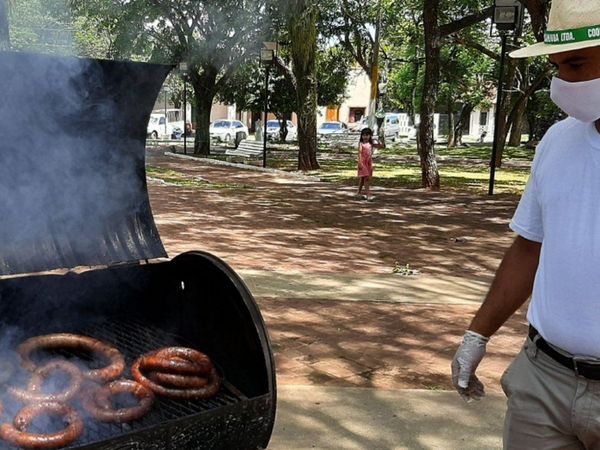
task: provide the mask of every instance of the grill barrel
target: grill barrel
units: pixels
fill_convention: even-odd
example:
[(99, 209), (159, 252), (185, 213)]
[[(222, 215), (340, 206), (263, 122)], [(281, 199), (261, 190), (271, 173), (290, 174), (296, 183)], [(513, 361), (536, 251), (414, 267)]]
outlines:
[[(257, 306), (243, 282), (224, 262), (205, 252), (192, 252), (180, 255), (170, 261), (153, 264), (129, 265), (62, 275), (40, 275), (7, 279), (0, 281), (0, 312), (5, 330), (11, 330), (10, 342), (4, 341), (4, 346), (13, 348), (25, 338), (42, 334), (64, 332), (86, 334), (113, 344), (124, 354), (128, 367), (140, 354), (165, 346), (186, 346), (199, 349), (212, 357), (224, 381), (218, 396), (207, 400), (181, 401), (158, 398), (150, 414), (137, 421), (118, 425), (87, 421), (85, 434), (69, 448), (86, 449), (247, 449), (266, 448), (271, 435), (275, 417), (276, 393), (274, 364), (267, 332)], [(4, 418), (7, 422), (14, 411), (7, 410)], [(80, 356), (69, 352), (62, 352), (62, 357)], [(1, 443), (0, 448), (13, 448)]]
[[(17, 345), (29, 337), (52, 333), (72, 333), (88, 335), (114, 345), (124, 354), (128, 368), (123, 377), (131, 379), (130, 365), (140, 354), (167, 346), (192, 347), (209, 355), (224, 380), (217, 396), (206, 400), (180, 401), (158, 398), (149, 415), (127, 424), (103, 424), (86, 417), (84, 434), (66, 449), (139, 450), (257, 449), (267, 447), (275, 421), (276, 385), (274, 361), (268, 334), (257, 304), (243, 281), (226, 263), (212, 255), (200, 251), (181, 254), (170, 260), (156, 260), (166, 255), (151, 213), (146, 183), (144, 162), (146, 129), (153, 103), (171, 66), (0, 52), (0, 90), (5, 94), (0, 106), (0, 120), (3, 136), (0, 147), (0, 362), (11, 361), (18, 368)], [(103, 363), (87, 354), (62, 350), (57, 355), (94, 367)], [(21, 405), (0, 393), (5, 407), (0, 422), (10, 422)], [(54, 269), (75, 269), (64, 274), (47, 273)], [(0, 449), (14, 449), (0, 440)], [(30, 431), (36, 432), (39, 425), (34, 422)], [(18, 369), (8, 384), (23, 371)]]

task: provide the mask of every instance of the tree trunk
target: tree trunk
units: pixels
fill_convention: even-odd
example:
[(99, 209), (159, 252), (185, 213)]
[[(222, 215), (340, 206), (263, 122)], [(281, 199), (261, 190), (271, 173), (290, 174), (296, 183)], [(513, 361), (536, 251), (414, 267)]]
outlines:
[(294, 12), (288, 23), (291, 45), (291, 54), (293, 66), (293, 72), (296, 83), (298, 126), (299, 153), (298, 160), (298, 170), (304, 171), (320, 169), (317, 159), (317, 85), (316, 61), (317, 51), (317, 7), (309, 0), (295, 0), (291, 5)]
[(10, 50), (10, 37), (9, 30), (8, 7), (8, 0), (0, 0), (0, 51), (5, 51)]
[(434, 151), (434, 114), (440, 75), (440, 41), (438, 20), (439, 12), (439, 0), (425, 0), (423, 17), (425, 44), (425, 54), (426, 58), (422, 102), (420, 110), (420, 126), (418, 131), (420, 136), (420, 148), (419, 152), (422, 172), (422, 186), (431, 190), (440, 190), (440, 178)]
[(508, 145), (515, 147), (521, 146), (521, 142), (523, 127), (525, 123), (525, 114), (527, 109), (528, 97), (524, 97), (523, 101), (519, 101), (515, 109), (515, 113), (513, 117), (511, 117), (511, 132), (509, 140)]
[[(515, 83), (516, 77), (517, 61), (507, 56), (505, 62), (507, 69), (504, 79), (503, 85), (504, 87), (504, 93), (502, 97), (503, 101), (499, 109), (494, 113), (500, 114), (499, 121), (499, 132), (497, 135), (499, 140), (497, 150), (495, 165), (498, 169), (502, 167), (502, 162), (503, 154), (509, 129), (509, 124), (507, 120), (510, 110), (512, 98), (511, 93)], [(501, 86), (498, 87), (500, 90)]]
[(462, 145), (462, 138), (466, 125), (469, 123), (472, 111), (473, 111), (473, 105), (469, 103), (465, 103), (462, 107), (459, 119), (455, 126), (453, 147), (457, 146)]
[(413, 84), (411, 92), (411, 102), (408, 113), (411, 121), (411, 124), (416, 125), (416, 115), (415, 111), (418, 109), (417, 106), (418, 84), (420, 68), (419, 57), (418, 51), (417, 50), (415, 61), (413, 64)]
[(453, 102), (449, 100), (447, 113), (448, 115), (448, 138), (447, 147), (450, 148), (455, 146), (455, 123), (453, 111)]
[(211, 113), (215, 94), (214, 88), (216, 80), (216, 73), (212, 70), (203, 69), (202, 75), (199, 75), (196, 70), (191, 71), (190, 80), (195, 92), (194, 100), (196, 109), (196, 116), (197, 120), (196, 127), (196, 135), (194, 145), (194, 154), (206, 156), (210, 155), (210, 131), (209, 133)]

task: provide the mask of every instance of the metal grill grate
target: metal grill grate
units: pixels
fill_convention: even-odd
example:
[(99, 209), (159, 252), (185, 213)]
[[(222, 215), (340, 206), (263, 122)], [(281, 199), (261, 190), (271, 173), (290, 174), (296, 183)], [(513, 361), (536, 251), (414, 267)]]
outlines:
[[(219, 393), (212, 399), (188, 401), (166, 399), (157, 396), (156, 401), (151, 411), (141, 419), (126, 424), (105, 424), (86, 417), (84, 433), (77, 441), (64, 449), (70, 449), (107, 440), (122, 434), (149, 428), (174, 420), (234, 404), (246, 399), (240, 391), (223, 379)], [(112, 319), (79, 329), (72, 330), (72, 332), (91, 336), (116, 346), (124, 355), (127, 365), (127, 369), (123, 376), (132, 379), (129, 369), (134, 360), (142, 354), (166, 346), (194, 346), (180, 337), (144, 322), (127, 320)], [(0, 441), (0, 450), (17, 448)], [(63, 356), (83, 356), (64, 352)], [(30, 432), (41, 432), (32, 426)]]

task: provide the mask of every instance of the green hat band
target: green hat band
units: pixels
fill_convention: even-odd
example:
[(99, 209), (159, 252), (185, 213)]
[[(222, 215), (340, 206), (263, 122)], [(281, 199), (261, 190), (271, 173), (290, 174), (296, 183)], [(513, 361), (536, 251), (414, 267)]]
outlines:
[(556, 31), (546, 31), (544, 37), (544, 43), (551, 45), (564, 44), (596, 40), (600, 40), (600, 25), (595, 25), (597, 26), (585, 27), (575, 29)]

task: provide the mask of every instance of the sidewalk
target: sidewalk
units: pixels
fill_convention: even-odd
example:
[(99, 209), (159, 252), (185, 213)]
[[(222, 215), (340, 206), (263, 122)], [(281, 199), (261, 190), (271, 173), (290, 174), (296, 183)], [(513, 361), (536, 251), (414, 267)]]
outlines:
[(339, 301), (375, 301), (379, 302), (466, 305), (478, 305), (484, 297), (492, 279), (480, 278), (469, 278), (439, 275), (435, 276), (430, 275), (402, 276), (394, 274), (359, 274), (353, 273), (321, 274), (308, 274), (304, 272), (248, 270), (238, 271), (255, 297), (298, 298), (329, 299)]
[[(449, 384), (449, 373), (439, 373), (440, 359), (450, 359), (448, 352), (440, 358), (440, 348), (426, 336), (427, 326), (420, 325), (422, 345), (409, 350), (403, 337), (392, 331), (403, 329), (412, 308), (417, 308), (413, 316), (424, 317), (445, 337), (449, 335), (443, 327), (453, 313), (444, 307), (441, 320), (432, 310), (440, 305), (476, 308), (487, 291), (488, 280), (467, 280), (456, 277), (404, 277), (380, 274), (312, 274), (275, 271), (241, 270), (240, 274), (258, 300), (273, 339), (278, 372), (277, 420), (268, 450), (297, 450), (312, 449), (335, 450), (385, 450), (408, 449), (481, 450), (502, 448), (502, 431), (506, 397), (497, 392), (499, 375), (507, 363), (506, 359), (498, 361), (497, 353), (503, 346), (501, 340), (490, 345), (490, 356), (482, 366), (480, 375), (491, 391), (482, 401), (465, 404), (455, 391), (439, 389), (440, 379)], [(386, 373), (385, 365), (399, 365), (408, 352), (421, 367), (415, 370), (423, 385), (431, 385), (432, 389), (385, 388), (400, 385), (411, 369), (400, 366), (395, 374)], [(358, 317), (363, 335), (357, 339), (355, 329), (340, 324), (355, 324)], [(401, 318), (392, 315), (402, 306)], [(327, 307), (326, 315), (315, 313)], [(349, 308), (357, 315), (347, 316)], [(448, 365), (442, 361), (445, 371)]]
[(411, 390), (392, 391), (354, 388), (325, 388), (317, 386), (281, 386), (278, 390), (278, 410), (274, 433), (268, 450), (292, 450), (319, 449), (326, 450), (394, 450), (405, 449), (482, 450), (502, 448), (501, 438), (505, 405), (505, 398), (498, 394), (488, 396), (479, 402), (465, 404), (455, 392)]

